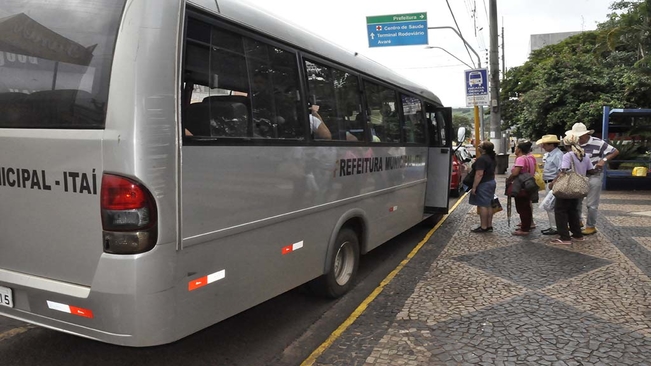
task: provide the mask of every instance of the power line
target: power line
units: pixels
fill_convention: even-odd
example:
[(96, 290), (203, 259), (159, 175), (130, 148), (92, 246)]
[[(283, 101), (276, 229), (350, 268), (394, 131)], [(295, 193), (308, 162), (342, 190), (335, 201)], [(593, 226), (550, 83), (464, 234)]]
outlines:
[[(446, 3), (453, 18), (454, 22), (461, 37), (463, 39), (461, 31), (456, 19), (456, 18), (449, 3), (449, 0), (446, 0)], [(472, 57), (469, 50), (467, 45), (466, 45), (464, 41), (464, 46), (466, 49), (469, 57), (472, 61)], [(473, 63), (474, 65), (474, 60)]]
[(467, 67), (466, 65), (462, 64), (452, 64), (450, 65), (428, 66), (424, 67), (392, 67), (392, 69), (399, 70), (422, 69), (437, 69), (442, 68), (461, 67)]

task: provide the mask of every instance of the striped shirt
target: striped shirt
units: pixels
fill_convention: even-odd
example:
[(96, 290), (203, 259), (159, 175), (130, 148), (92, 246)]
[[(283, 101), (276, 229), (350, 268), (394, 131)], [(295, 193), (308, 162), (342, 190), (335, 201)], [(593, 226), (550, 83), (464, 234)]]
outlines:
[(580, 146), (584, 149), (585, 154), (590, 157), (591, 162), (595, 165), (603, 158), (615, 151), (615, 147), (614, 147), (601, 139), (597, 138), (591, 136), (587, 143)]

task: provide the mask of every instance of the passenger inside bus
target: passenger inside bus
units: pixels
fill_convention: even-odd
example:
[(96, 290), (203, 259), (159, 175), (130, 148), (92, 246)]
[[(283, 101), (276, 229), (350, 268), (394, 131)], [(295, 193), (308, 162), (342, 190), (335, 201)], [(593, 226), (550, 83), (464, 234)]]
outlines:
[(324, 122), (322, 117), (318, 114), (319, 105), (312, 105), (308, 108), (309, 110), (309, 116), (311, 132), (315, 139), (324, 139), (329, 140), (333, 138), (330, 131)]

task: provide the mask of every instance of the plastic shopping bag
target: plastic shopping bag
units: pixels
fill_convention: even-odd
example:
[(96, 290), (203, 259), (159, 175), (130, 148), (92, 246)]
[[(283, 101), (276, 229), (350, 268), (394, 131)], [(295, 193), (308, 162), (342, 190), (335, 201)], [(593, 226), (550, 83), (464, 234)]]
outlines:
[(552, 191), (549, 191), (545, 197), (539, 205), (541, 209), (549, 212), (553, 212), (555, 207), (555, 202), (556, 198)]

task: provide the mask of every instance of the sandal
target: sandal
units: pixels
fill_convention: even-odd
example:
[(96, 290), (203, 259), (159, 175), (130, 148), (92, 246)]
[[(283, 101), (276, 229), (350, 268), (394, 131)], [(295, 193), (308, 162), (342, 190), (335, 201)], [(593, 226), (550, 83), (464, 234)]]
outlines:
[(516, 231), (512, 233), (512, 235), (517, 236), (525, 236), (529, 235), (530, 232), (526, 231), (516, 230)]
[(554, 239), (550, 241), (550, 244), (556, 244), (567, 245), (571, 245), (572, 243), (572, 241), (571, 240), (567, 241), (560, 239)]
[[(536, 226), (533, 222), (530, 227), (530, 229), (535, 229), (536, 227)], [(522, 224), (520, 223), (516, 225), (518, 229), (521, 228)]]
[(471, 232), (477, 233), (492, 232), (492, 226), (491, 228), (487, 228), (485, 229), (480, 226), (479, 227), (472, 229), (471, 228)]

